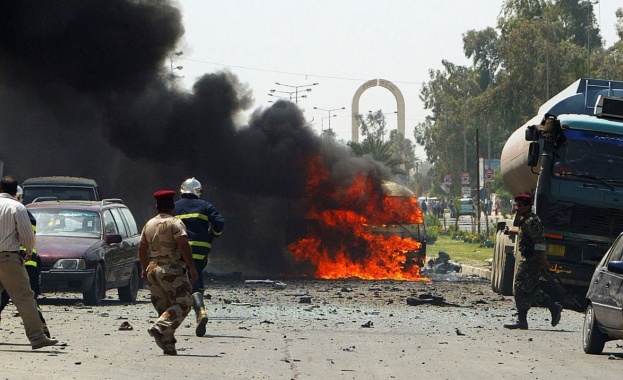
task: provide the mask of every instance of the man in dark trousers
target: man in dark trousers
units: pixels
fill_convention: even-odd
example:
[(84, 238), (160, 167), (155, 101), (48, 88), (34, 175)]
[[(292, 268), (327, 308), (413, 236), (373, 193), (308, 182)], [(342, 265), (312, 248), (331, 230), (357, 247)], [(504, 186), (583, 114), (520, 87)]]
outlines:
[(158, 215), (149, 220), (145, 225), (142, 231), (139, 245), (139, 256), (142, 269), (141, 276), (149, 282), (152, 303), (159, 315), (158, 320), (148, 329), (148, 333), (152, 336), (165, 355), (178, 355), (175, 346), (176, 341), (174, 334), (192, 308), (191, 289), (191, 284), (197, 280), (197, 273), (194, 266), (184, 224), (177, 218), (173, 217), (175, 191), (169, 190), (162, 190), (154, 193)]
[(202, 274), (207, 265), (209, 254), (211, 250), (213, 239), (221, 235), (224, 227), (224, 218), (212, 204), (200, 198), (202, 187), (200, 182), (193, 177), (184, 181), (181, 186), (181, 198), (175, 204), (174, 215), (180, 218), (186, 226), (189, 241), (195, 266), (199, 275), (198, 280), (193, 286), (193, 305), (197, 318), (196, 336), (201, 336), (205, 335), (208, 318), (203, 300), (204, 282)]
[(518, 227), (518, 252), (516, 256), (518, 264), (514, 287), (514, 296), (518, 314), (518, 318), (515, 323), (505, 324), (504, 328), (528, 330), (527, 313), (535, 301), (542, 305), (546, 305), (549, 309), (551, 314), (551, 325), (555, 326), (560, 322), (562, 307), (559, 303), (555, 302), (544, 292), (540, 289), (539, 282), (540, 270), (549, 270), (549, 264), (545, 255), (544, 230), (540, 218), (532, 211), (533, 197), (527, 194), (522, 194), (514, 197), (516, 214), (513, 225)]
[[(6, 289), (18, 311), (33, 350), (57, 344), (58, 340), (48, 338), (44, 333), (44, 328), (37, 310), (37, 305), (27, 272), (23, 261), (31, 258), (29, 256), (35, 245), (35, 235), (26, 208), (14, 198), (17, 192), (18, 181), (12, 176), (5, 176), (0, 183), (0, 292)], [(26, 259), (20, 253), (20, 244), (25, 249)]]

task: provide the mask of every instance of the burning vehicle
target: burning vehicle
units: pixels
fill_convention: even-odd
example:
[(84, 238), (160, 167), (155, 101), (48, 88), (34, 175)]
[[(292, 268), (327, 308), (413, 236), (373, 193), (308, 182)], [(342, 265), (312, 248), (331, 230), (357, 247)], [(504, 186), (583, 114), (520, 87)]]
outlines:
[(423, 215), (415, 196), (409, 189), (396, 183), (363, 176), (355, 176), (349, 186), (330, 191), (323, 184), (328, 173), (321, 168), (316, 167), (307, 188), (308, 193), (304, 235), (288, 245), (288, 249), (297, 261), (309, 263), (314, 270), (313, 277), (325, 279), (355, 278), (370, 279), (427, 280), (419, 274), (426, 255), (426, 233)]

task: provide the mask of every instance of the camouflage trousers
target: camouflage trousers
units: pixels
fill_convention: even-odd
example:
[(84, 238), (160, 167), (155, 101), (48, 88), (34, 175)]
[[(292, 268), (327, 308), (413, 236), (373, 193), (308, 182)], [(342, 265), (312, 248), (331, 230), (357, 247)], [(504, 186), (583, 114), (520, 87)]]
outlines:
[(519, 262), (515, 279), (514, 288), (514, 296), (517, 310), (529, 310), (533, 303), (537, 303), (541, 305), (549, 306), (552, 302), (551, 298), (540, 288), (539, 281), (541, 266), (540, 260), (536, 256), (535, 258), (521, 259)]
[(173, 261), (150, 262), (146, 270), (147, 278), (151, 295), (151, 302), (160, 316), (154, 325), (163, 335), (163, 341), (167, 343), (175, 343), (174, 332), (181, 324), (192, 308), (191, 285), (188, 278), (184, 264), (177, 260)]

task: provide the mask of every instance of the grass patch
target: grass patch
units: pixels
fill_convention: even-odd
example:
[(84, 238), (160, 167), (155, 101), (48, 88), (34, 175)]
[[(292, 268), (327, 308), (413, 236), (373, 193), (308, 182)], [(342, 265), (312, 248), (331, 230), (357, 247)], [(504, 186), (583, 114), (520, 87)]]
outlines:
[(493, 248), (484, 247), (477, 243), (473, 243), (465, 242), (460, 239), (453, 239), (451, 234), (439, 234), (433, 243), (427, 244), (427, 253), (428, 259), (436, 258), (440, 251), (446, 252), (450, 256), (450, 260), (457, 263), (481, 267), (488, 267), (491, 265), (484, 260), (493, 258)]

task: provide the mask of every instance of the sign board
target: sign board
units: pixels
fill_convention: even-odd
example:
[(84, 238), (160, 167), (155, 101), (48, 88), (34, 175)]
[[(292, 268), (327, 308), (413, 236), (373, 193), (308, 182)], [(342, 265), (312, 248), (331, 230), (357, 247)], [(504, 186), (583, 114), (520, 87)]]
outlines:
[(487, 182), (493, 182), (494, 173), (494, 169), (485, 169), (484, 172), (484, 180)]
[(452, 175), (450, 174), (445, 174), (444, 179), (444, 184), (447, 186), (451, 186), (452, 184)]
[(471, 188), (468, 186), (462, 186), (461, 189), (461, 193), (463, 197), (471, 197)]
[(469, 172), (462, 172), (461, 175), (461, 184), (464, 185), (469, 185), (470, 183), (470, 177)]
[(486, 180), (485, 176), (486, 174), (485, 170), (489, 169), (492, 169), (495, 173), (495, 170), (499, 170), (500, 168), (500, 159), (492, 159), (480, 158), (479, 161), (479, 169), (478, 173), (480, 182), (481, 184), (485, 182), (492, 182), (487, 180)]

